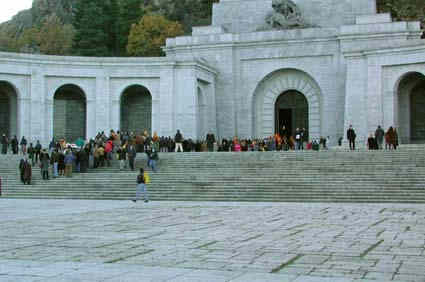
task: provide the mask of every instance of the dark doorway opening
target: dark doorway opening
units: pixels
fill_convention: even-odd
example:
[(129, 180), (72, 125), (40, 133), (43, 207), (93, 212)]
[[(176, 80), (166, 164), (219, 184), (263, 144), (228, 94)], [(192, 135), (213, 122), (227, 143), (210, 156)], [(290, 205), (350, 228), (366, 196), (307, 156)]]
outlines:
[[(284, 134), (288, 137), (292, 132), (293, 128), (292, 129), (292, 124), (293, 110), (291, 109), (277, 109), (277, 113), (278, 117), (277, 119), (276, 130), (275, 132), (279, 132), (279, 133), (282, 137)], [(286, 130), (284, 131), (283, 129), (284, 125)]]
[[(308, 111), (308, 104), (307, 100), (303, 94), (297, 91), (293, 90), (289, 90), (281, 94), (277, 100), (275, 106), (275, 132), (281, 135), (286, 135), (287, 137), (294, 136), (297, 128), (301, 129), (305, 129), (305, 136), (307, 140), (309, 135), (308, 128), (309, 130)], [(284, 133), (283, 126), (285, 126), (285, 131)]]

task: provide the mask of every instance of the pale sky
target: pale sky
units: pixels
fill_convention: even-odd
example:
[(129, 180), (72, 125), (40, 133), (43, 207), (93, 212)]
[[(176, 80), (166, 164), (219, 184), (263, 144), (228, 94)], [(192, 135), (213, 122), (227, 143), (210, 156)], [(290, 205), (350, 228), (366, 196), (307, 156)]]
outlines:
[(23, 10), (31, 8), (33, 0), (0, 0), (1, 4), (0, 5), (0, 23), (4, 22), (9, 20), (20, 11)]

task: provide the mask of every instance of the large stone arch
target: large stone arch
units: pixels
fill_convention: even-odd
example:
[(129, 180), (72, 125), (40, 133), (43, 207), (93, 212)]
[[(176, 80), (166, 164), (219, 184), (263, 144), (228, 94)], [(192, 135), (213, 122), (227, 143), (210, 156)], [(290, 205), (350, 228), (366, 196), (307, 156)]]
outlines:
[(15, 86), (11, 82), (7, 81), (0, 80), (0, 135), (5, 134), (9, 137), (14, 135), (18, 135), (18, 125), (19, 127), (18, 118), (18, 101), (19, 95), (17, 90)]
[(126, 131), (137, 133), (143, 133), (146, 129), (152, 135), (152, 104), (153, 98), (151, 93), (148, 88), (140, 84), (133, 84), (128, 86), (121, 92), (120, 99), (120, 130), (125, 132)]
[(66, 142), (74, 142), (79, 138), (87, 139), (87, 98), (85, 93), (82, 88), (75, 84), (64, 84), (55, 91), (53, 98), (53, 136), (57, 139), (65, 138)]
[(322, 94), (320, 88), (315, 80), (308, 73), (295, 69), (281, 69), (266, 76), (258, 85), (254, 93), (252, 110), (253, 112), (253, 136), (259, 138), (275, 134), (275, 105), (278, 98), (284, 93), (290, 91), (296, 91), (304, 95), (308, 103), (308, 131), (310, 138), (319, 138), (321, 135), (321, 114), (322, 110), (321, 101)]
[(422, 72), (412, 71), (404, 74), (397, 80), (394, 91), (395, 115), (395, 121), (393, 125), (398, 128), (399, 138), (402, 143), (423, 142), (425, 141), (425, 113), (424, 109), (425, 105), (425, 76)]

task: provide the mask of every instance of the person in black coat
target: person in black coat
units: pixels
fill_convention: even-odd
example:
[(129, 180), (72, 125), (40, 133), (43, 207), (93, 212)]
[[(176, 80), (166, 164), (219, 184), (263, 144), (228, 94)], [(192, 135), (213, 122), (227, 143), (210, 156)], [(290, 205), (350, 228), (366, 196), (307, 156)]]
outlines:
[(18, 154), (18, 143), (19, 143), (17, 138), (16, 135), (15, 135), (13, 139), (11, 141), (12, 150), (13, 154)]
[(347, 138), (349, 142), (350, 150), (355, 150), (355, 144), (356, 134), (352, 126), (353, 125), (350, 125), (348, 130), (347, 131)]
[(7, 151), (9, 143), (8, 139), (4, 133), (2, 136), (1, 142), (2, 146), (2, 154), (7, 154)]
[(80, 173), (86, 173), (89, 165), (89, 153), (87, 145), (85, 148), (81, 150), (79, 155), (80, 159)]
[(214, 150), (214, 143), (216, 142), (214, 134), (210, 132), (206, 135), (206, 139), (208, 150), (209, 152), (213, 152)]

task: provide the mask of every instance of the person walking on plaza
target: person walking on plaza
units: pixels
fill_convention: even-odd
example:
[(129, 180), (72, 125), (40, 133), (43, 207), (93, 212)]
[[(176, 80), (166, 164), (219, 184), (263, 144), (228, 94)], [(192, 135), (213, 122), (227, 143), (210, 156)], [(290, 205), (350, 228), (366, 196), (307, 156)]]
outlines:
[(42, 179), (45, 180), (49, 180), (49, 168), (50, 158), (46, 150), (44, 149), (41, 153), (40, 157), (41, 167)]
[(23, 136), (20, 142), (21, 150), (22, 154), (25, 155), (26, 155), (27, 151), (27, 141), (24, 136)]
[(134, 145), (132, 144), (131, 143), (128, 147), (127, 151), (127, 155), (129, 163), (129, 166), (132, 171), (134, 171), (135, 167), (134, 165), (135, 163), (135, 159), (137, 155), (137, 153)]
[(181, 133), (180, 134), (180, 130), (177, 130), (177, 132), (175, 136), (175, 152), (178, 152), (179, 148), (181, 152), (185, 152), (183, 150), (182, 142), (183, 144), (183, 137)]
[(206, 136), (207, 147), (209, 152), (213, 152), (214, 150), (214, 143), (216, 142), (215, 137), (213, 133), (209, 132)]
[(2, 136), (1, 142), (2, 146), (2, 154), (7, 154), (7, 151), (9, 143), (8, 139), (4, 133)]
[(40, 155), (42, 148), (42, 147), (39, 140), (38, 139), (35, 147), (35, 159), (36, 163), (38, 163)]
[(136, 203), (138, 199), (140, 199), (141, 194), (143, 193), (144, 201), (146, 203), (149, 201), (148, 194), (146, 186), (149, 182), (147, 173), (145, 173), (143, 168), (140, 168), (140, 172), (138, 176), (137, 175), (137, 180), (136, 195), (135, 199), (131, 200)]
[(349, 140), (349, 144), (350, 150), (355, 150), (355, 143), (356, 135), (355, 131), (352, 126), (353, 125), (350, 125), (348, 130), (347, 131), (347, 139)]
[(383, 149), (383, 144), (385, 132), (384, 131), (381, 127), (380, 125), (379, 125), (375, 132), (375, 138), (377, 142), (378, 146), (378, 149), (381, 150)]
[(14, 155), (18, 154), (18, 140), (16, 136), (16, 134), (13, 139), (11, 141), (11, 145), (13, 154), (16, 154)]
[(70, 149), (68, 149), (68, 150), (65, 157), (64, 161), (65, 167), (65, 176), (68, 177), (72, 177), (72, 168), (75, 157), (73, 155)]

